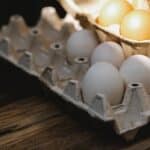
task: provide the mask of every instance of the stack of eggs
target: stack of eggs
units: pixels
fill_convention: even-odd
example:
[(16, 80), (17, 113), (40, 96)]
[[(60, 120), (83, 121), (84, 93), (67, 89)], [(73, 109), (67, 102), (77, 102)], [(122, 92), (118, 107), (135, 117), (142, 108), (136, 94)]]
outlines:
[[(122, 99), (124, 95), (124, 92), (128, 84), (135, 83), (142, 83), (145, 89), (149, 94), (150, 90), (150, 58), (146, 56), (142, 55), (135, 55), (125, 58), (124, 52), (125, 50), (118, 43), (111, 41), (106, 41), (99, 44), (93, 32), (88, 30), (82, 30), (72, 34), (68, 40), (67, 45), (67, 53), (68, 59), (72, 64), (75, 57), (88, 57), (90, 64), (90, 68), (84, 76), (81, 82), (81, 86), (83, 94), (84, 99), (89, 105), (91, 102), (98, 93), (102, 94), (109, 102), (112, 105), (116, 105), (120, 104)], [(110, 30), (113, 25), (118, 25), (118, 31), (120, 35), (129, 39), (139, 41), (150, 40), (150, 11), (147, 9), (139, 9), (139, 3), (144, 2), (143, 0), (107, 0), (107, 1), (102, 8), (99, 15), (96, 19), (97, 23), (102, 26), (106, 27)]]

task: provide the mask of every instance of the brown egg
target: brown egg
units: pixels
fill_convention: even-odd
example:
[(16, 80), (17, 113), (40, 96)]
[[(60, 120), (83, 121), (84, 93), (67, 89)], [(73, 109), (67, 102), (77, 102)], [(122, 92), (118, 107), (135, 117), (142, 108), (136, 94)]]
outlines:
[(150, 11), (142, 10), (135, 10), (131, 12), (125, 16), (121, 24), (120, 30), (121, 34), (122, 35), (126, 37), (131, 39), (140, 41), (143, 40), (150, 40)]
[(149, 7), (149, 4), (147, 0), (127, 0), (130, 1), (134, 8), (137, 9), (147, 9), (148, 11)]
[(114, 24), (120, 24), (124, 16), (128, 13), (133, 10), (133, 6), (128, 2), (126, 1), (128, 0), (111, 0), (107, 2), (102, 9), (98, 18), (97, 17), (97, 21), (100, 25), (104, 26), (108, 26)]

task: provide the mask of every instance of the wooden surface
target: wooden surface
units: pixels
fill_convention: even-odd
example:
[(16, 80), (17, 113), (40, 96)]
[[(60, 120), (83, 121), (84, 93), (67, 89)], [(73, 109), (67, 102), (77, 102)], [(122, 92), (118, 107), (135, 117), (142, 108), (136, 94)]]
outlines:
[(142, 128), (136, 138), (133, 142), (127, 144), (124, 140), (115, 134), (110, 125), (101, 122), (96, 120), (91, 119), (87, 114), (77, 109), (71, 105), (64, 102), (63, 100), (53, 93), (49, 92), (46, 96), (41, 88), (41, 84), (37, 80), (32, 78), (3, 61), (0, 59), (0, 69), (1, 67), (0, 76), (0, 150), (71, 150), (117, 150), (121, 149), (134, 150), (146, 150), (150, 149), (150, 127), (148, 126)]

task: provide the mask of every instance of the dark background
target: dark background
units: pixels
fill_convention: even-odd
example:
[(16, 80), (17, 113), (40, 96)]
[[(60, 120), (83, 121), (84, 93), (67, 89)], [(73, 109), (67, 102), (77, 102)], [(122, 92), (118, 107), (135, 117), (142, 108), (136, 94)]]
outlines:
[(25, 19), (27, 21), (28, 25), (32, 26), (35, 25), (38, 20), (40, 15), (40, 11), (42, 7), (47, 6), (52, 6), (56, 7), (56, 8), (62, 18), (65, 14), (64, 11), (56, 0), (1, 0), (0, 3), (0, 26), (4, 24), (7, 24), (10, 16), (14, 14), (18, 14), (22, 15)]

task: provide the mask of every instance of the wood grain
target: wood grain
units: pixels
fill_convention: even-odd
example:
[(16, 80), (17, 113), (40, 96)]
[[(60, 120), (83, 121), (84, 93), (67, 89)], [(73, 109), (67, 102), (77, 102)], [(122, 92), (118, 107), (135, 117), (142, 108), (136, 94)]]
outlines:
[[(77, 110), (73, 110), (77, 113), (74, 115), (72, 115), (72, 111), (70, 114), (65, 111), (58, 105), (54, 102), (50, 100), (43, 98), (34, 96), (34, 97), (22, 99), (8, 104), (4, 106), (0, 109), (0, 149), (8, 149), (18, 150), (27, 149), (47, 150), (51, 149), (53, 150), (80, 149), (91, 150), (106, 149), (110, 150), (123, 149), (139, 150), (148, 149), (150, 146), (150, 140), (148, 137), (143, 139), (138, 140), (130, 144), (125, 143), (121, 138), (116, 135), (113, 131), (103, 124), (99, 124), (99, 126), (93, 127), (89, 121), (89, 125), (86, 123), (90, 120), (85, 118), (87, 117), (78, 119), (74, 116), (82, 114), (81, 117), (85, 116), (80, 111), (80, 114)], [(82, 119), (81, 123), (80, 119)]]

